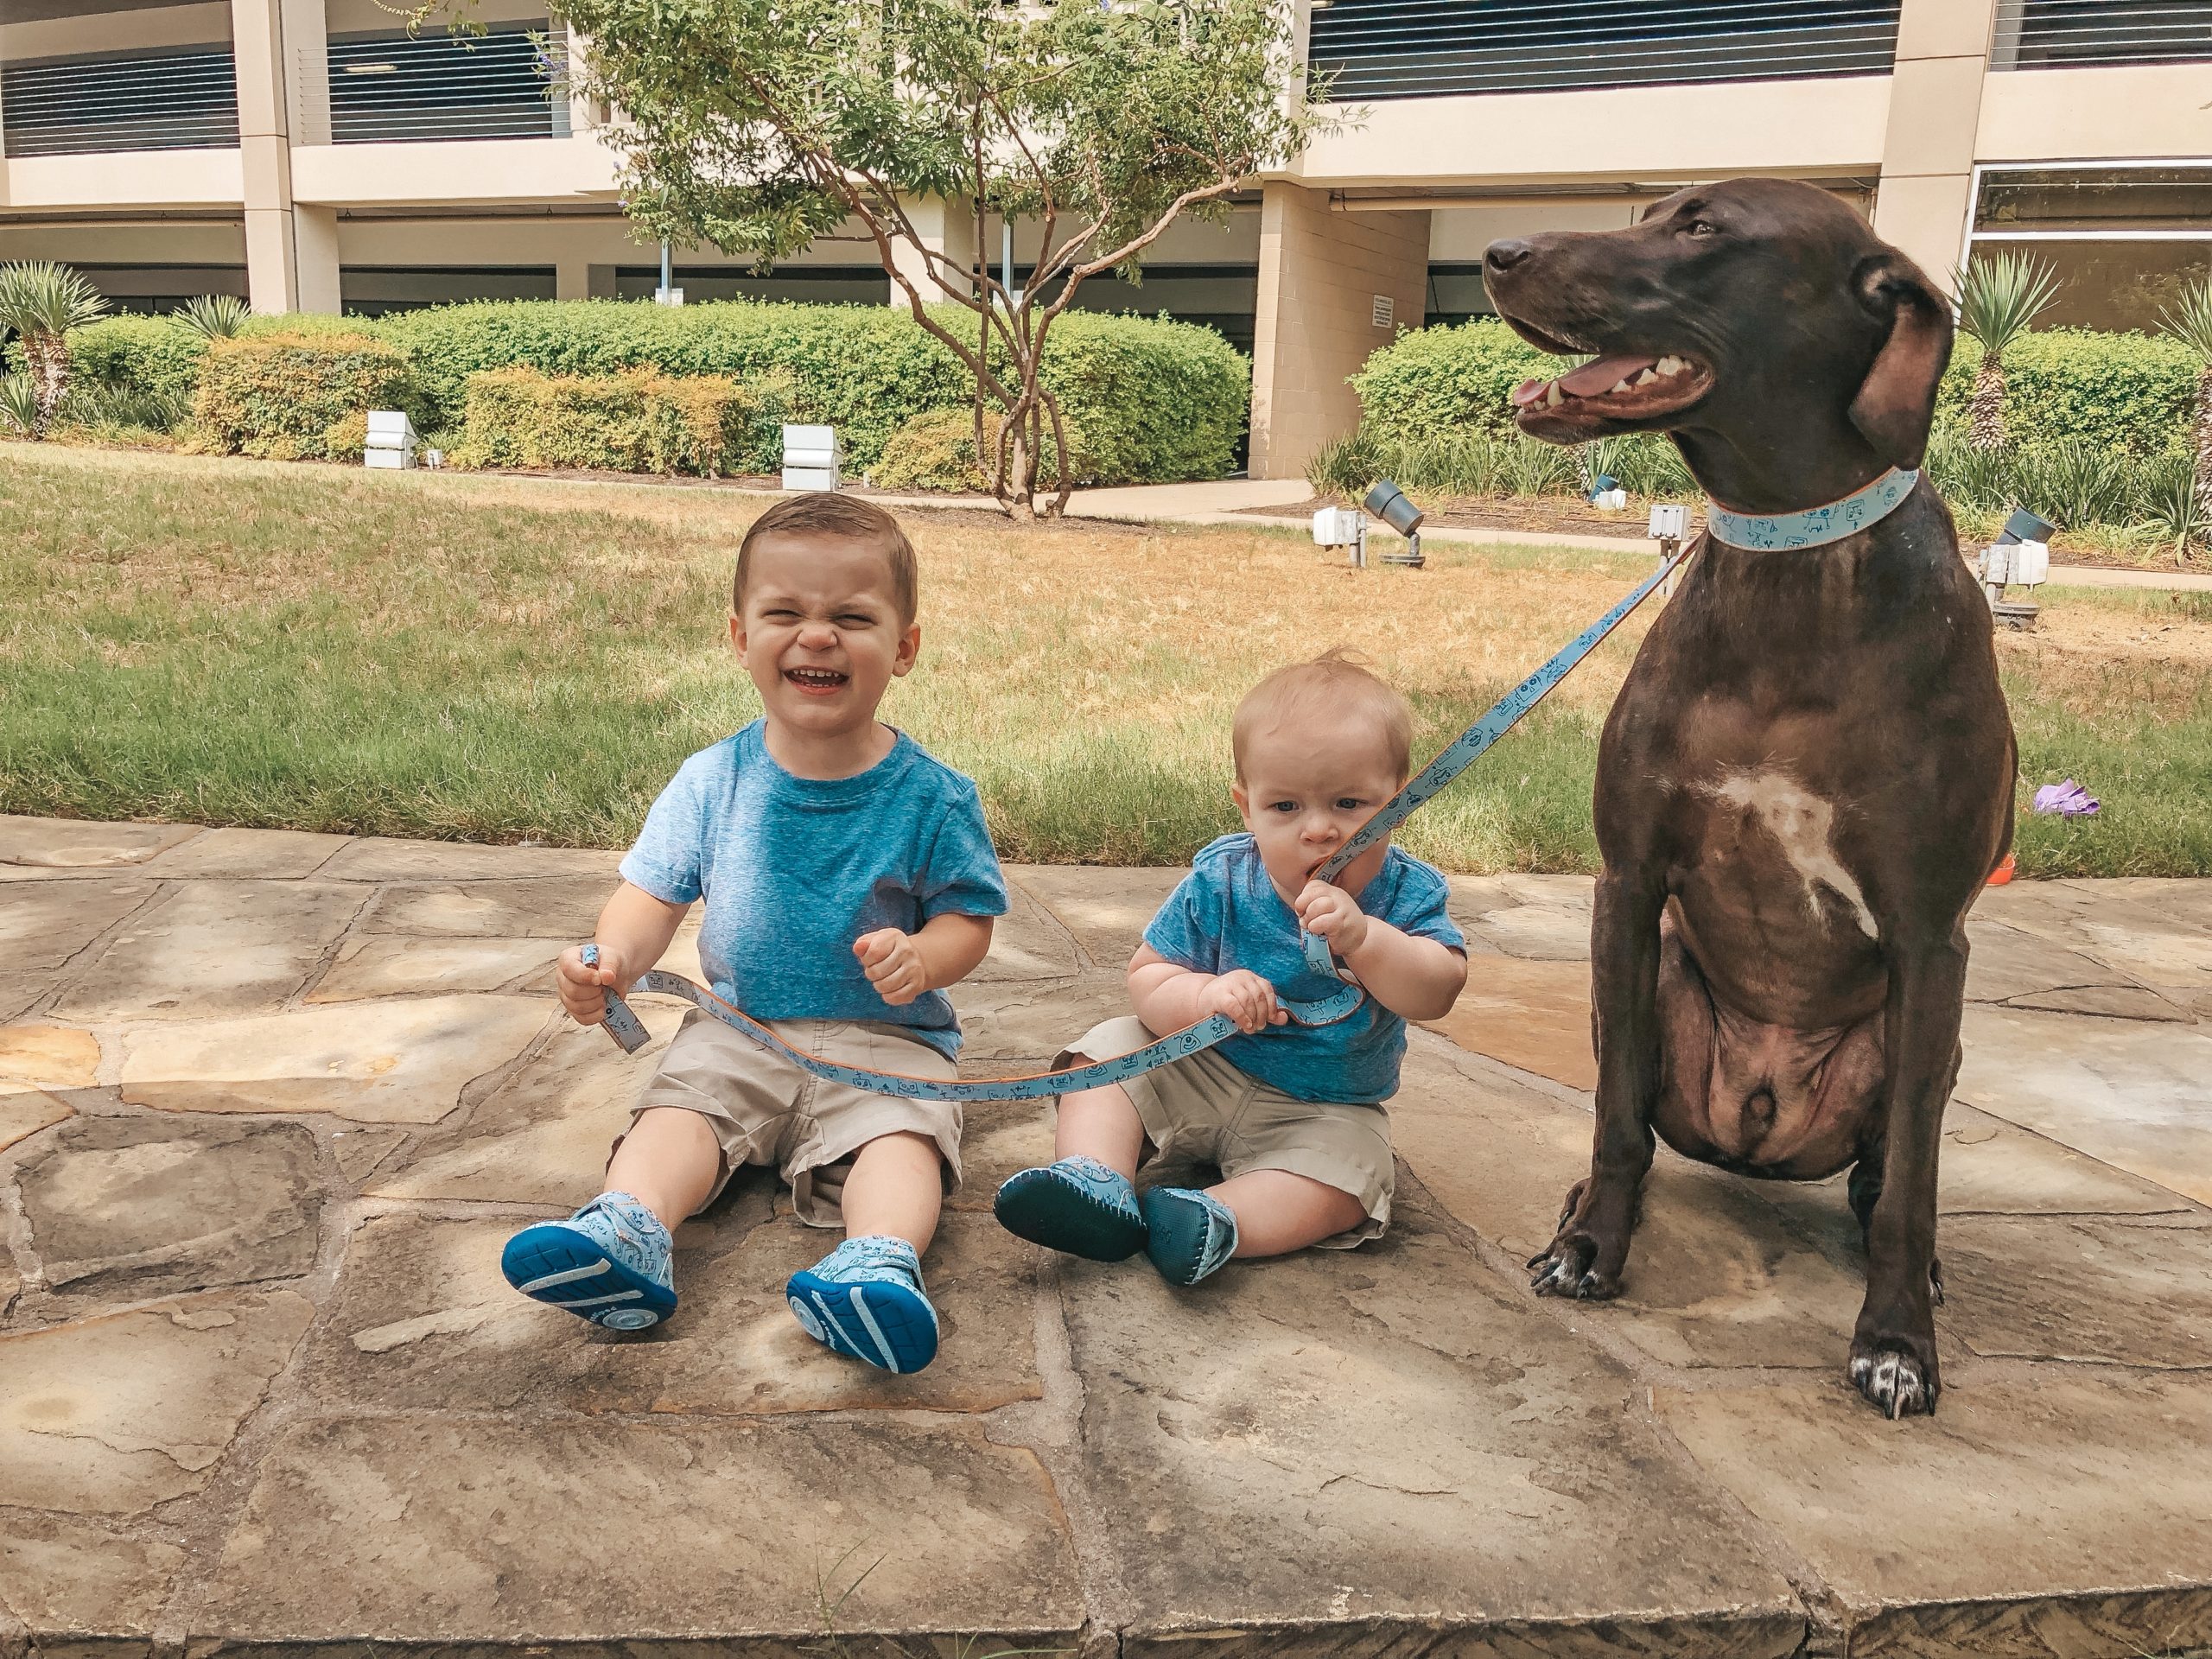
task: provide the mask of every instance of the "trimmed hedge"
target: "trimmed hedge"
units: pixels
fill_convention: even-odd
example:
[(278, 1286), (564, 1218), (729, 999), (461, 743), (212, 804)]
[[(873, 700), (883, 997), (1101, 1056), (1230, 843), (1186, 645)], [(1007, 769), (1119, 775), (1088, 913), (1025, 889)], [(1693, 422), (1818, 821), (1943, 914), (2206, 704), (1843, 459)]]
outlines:
[[(452, 463), (464, 467), (578, 467), (713, 476), (747, 470), (765, 470), (760, 398), (721, 376), (672, 377), (639, 369), (607, 376), (545, 376), (531, 368), (516, 367), (472, 373), (465, 385), (464, 441), (451, 452)], [(780, 445), (779, 431), (768, 443)]]
[[(976, 452), (972, 406), (931, 410), (910, 420), (889, 438), (871, 476), (877, 487), (894, 491), (922, 490), (986, 492), (991, 487)], [(1075, 457), (1076, 482), (1089, 483), (1096, 474), (1097, 466), (1085, 450), (1083, 435), (1071, 422), (1064, 420), (1069, 447)], [(1046, 457), (1039, 471), (1039, 490), (1058, 488), (1058, 473), (1048, 429)], [(986, 454), (993, 454), (1003, 420), (995, 416), (985, 418)]]
[(420, 416), (406, 362), (393, 346), (362, 334), (274, 333), (210, 342), (194, 405), (196, 439), (207, 448), (283, 460), (339, 458), (353, 441), (352, 425), (370, 408), (398, 408)]
[(206, 338), (164, 317), (125, 315), (111, 316), (69, 334), (68, 341), (73, 372), (107, 387), (141, 392), (183, 407), (190, 407), (198, 386), (208, 348)]
[[(2073, 438), (2147, 457), (2185, 446), (2189, 439), (2199, 365), (2177, 341), (2139, 334), (2051, 328), (2028, 334), (2006, 352), (2006, 419), (2014, 440)], [(1375, 353), (1351, 382), (1362, 399), (1364, 423), (1386, 437), (1408, 442), (1449, 429), (1472, 429), (1501, 436), (1511, 432), (1510, 392), (1524, 378), (1556, 372), (1566, 360), (1538, 352), (1496, 319), (1480, 319), (1464, 325), (1414, 330)], [(1977, 344), (1961, 335), (1938, 392), (1937, 423), (1942, 429), (1962, 429), (1981, 353)]]
[[(461, 425), (472, 374), (522, 367), (551, 377), (606, 376), (643, 368), (670, 377), (720, 376), (760, 391), (791, 419), (836, 425), (852, 467), (871, 469), (893, 434), (924, 413), (969, 405), (968, 378), (957, 359), (899, 308), (735, 301), (670, 308), (637, 302), (477, 302), (368, 319), (256, 318), (241, 338), (340, 336), (383, 341), (404, 360), (417, 423), (429, 431)], [(1250, 363), (1211, 329), (1158, 318), (1074, 311), (1061, 317), (1048, 340), (1045, 372), (1101, 482), (1148, 482), (1217, 476), (1230, 470), (1247, 418)], [(105, 321), (71, 336), (93, 351), (118, 385), (192, 373), (204, 347), (181, 328), (157, 319)], [(944, 320), (964, 333), (973, 320), (950, 308)], [(772, 470), (772, 453), (750, 463)]]

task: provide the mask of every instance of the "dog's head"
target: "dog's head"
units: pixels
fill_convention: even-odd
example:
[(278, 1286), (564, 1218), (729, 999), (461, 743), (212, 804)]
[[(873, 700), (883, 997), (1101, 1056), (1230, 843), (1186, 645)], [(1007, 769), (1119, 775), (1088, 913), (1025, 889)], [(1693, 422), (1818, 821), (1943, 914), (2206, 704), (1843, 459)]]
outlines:
[(1783, 180), (1738, 179), (1681, 191), (1653, 205), (1633, 227), (1599, 233), (1551, 232), (1492, 243), (1485, 253), (1484, 281), (1499, 315), (1531, 343), (1556, 354), (1596, 353), (1594, 360), (1552, 379), (1527, 381), (1515, 394), (1517, 425), (1532, 437), (1567, 444), (1619, 432), (1705, 429), (1775, 454), (1799, 442), (1827, 445), (1853, 434), (1886, 464), (1912, 467), (1921, 460), (1954, 331), (1948, 302), (1910, 258), (1877, 238), (1861, 216), (1825, 190)]

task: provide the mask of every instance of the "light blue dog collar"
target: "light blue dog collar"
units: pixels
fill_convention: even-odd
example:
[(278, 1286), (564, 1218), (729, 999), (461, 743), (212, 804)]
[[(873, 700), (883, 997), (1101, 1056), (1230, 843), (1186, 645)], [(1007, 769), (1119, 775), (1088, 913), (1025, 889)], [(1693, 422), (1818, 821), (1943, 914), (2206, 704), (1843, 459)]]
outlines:
[(1910, 495), (1921, 476), (1917, 470), (1891, 469), (1854, 493), (1838, 501), (1798, 512), (1770, 516), (1740, 513), (1722, 507), (1708, 499), (1707, 532), (1715, 539), (1734, 547), (1753, 550), (1782, 550), (1808, 549), (1829, 544), (1865, 530), (1885, 518)]

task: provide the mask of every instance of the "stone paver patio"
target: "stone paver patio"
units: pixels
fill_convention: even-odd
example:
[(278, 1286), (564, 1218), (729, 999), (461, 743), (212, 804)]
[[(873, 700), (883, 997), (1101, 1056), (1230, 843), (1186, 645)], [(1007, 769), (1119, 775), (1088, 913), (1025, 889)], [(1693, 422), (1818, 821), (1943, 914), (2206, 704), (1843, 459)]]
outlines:
[[(1879, 1653), (2133, 1656), (2212, 1643), (2212, 881), (2026, 882), (1989, 893), (1977, 912), (1967, 1056), (1944, 1149), (1945, 1400), (1933, 1421), (1881, 1421), (1840, 1381), (1861, 1268), (1840, 1186), (1762, 1187), (1660, 1154), (1624, 1299), (1605, 1307), (1536, 1301), (1518, 1273), (1587, 1155), (1587, 882), (1515, 876), (1454, 882), (1478, 960), (1468, 998), (1414, 1047), (1392, 1117), (1402, 1160), (1399, 1225), (1379, 1247), (1231, 1268), (1195, 1293), (1170, 1292), (1143, 1266), (1052, 1262), (991, 1223), (995, 1183), (1050, 1147), (1045, 1109), (982, 1108), (969, 1120), (969, 1175), (931, 1262), (947, 1330), (943, 1358), (912, 1379), (866, 1372), (811, 1345), (780, 1305), (782, 1278), (823, 1248), (757, 1174), (679, 1235), (683, 1314), (641, 1339), (597, 1336), (506, 1291), (495, 1259), (508, 1230), (579, 1203), (650, 1064), (556, 1018), (545, 967), (595, 916), (614, 856), (248, 831), (0, 820), (0, 1653), (435, 1650), (603, 1656), (1072, 1653), (1185, 1656)], [(1017, 906), (961, 1003), (972, 1071), (1030, 1068), (1122, 996), (1119, 967), (1173, 871), (1017, 868)], [(640, 1001), (662, 1040), (678, 1010)]]

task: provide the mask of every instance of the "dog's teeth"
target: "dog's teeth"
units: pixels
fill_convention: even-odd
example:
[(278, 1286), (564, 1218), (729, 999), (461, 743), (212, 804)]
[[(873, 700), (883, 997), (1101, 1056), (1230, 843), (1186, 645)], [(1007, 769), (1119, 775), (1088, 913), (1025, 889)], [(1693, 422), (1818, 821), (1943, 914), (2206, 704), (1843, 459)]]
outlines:
[(1672, 376), (1682, 371), (1687, 365), (1683, 360), (1672, 355), (1662, 356), (1656, 365), (1656, 372), (1661, 376)]
[(1630, 383), (1625, 378), (1616, 382), (1609, 390), (1609, 395), (1624, 393), (1630, 390)]
[(1637, 378), (1635, 385), (1639, 387), (1654, 383), (1659, 377), (1652, 368), (1647, 367)]
[(1564, 402), (1564, 396), (1559, 385), (1554, 382), (1550, 385), (1546, 399), (1546, 407), (1550, 408), (1557, 408)]

